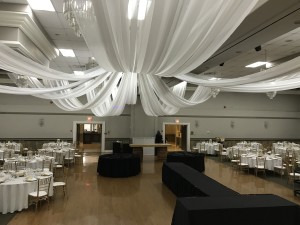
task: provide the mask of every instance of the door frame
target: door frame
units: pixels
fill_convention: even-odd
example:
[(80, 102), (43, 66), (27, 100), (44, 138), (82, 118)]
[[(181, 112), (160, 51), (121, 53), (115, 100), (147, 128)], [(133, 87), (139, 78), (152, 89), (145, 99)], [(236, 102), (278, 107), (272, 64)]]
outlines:
[(163, 141), (165, 144), (165, 132), (166, 128), (165, 130), (166, 125), (187, 125), (187, 132), (186, 143), (187, 143), (186, 147), (187, 147), (186, 151), (190, 151), (190, 123), (179, 123), (163, 122)]
[(80, 124), (99, 124), (103, 125), (100, 127), (102, 127), (101, 132), (101, 148), (100, 152), (103, 153), (105, 150), (105, 122), (103, 121), (73, 121), (73, 143), (76, 143), (77, 137), (77, 125)]

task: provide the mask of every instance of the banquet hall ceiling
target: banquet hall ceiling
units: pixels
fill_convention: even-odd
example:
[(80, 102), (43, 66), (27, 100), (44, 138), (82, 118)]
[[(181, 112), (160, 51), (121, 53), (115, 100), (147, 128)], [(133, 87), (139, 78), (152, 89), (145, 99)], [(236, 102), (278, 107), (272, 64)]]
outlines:
[[(262, 66), (255, 69), (244, 68), (246, 65), (258, 61), (267, 61), (271, 62), (275, 65), (299, 55), (300, 55), (300, 0), (261, 0), (256, 8), (244, 21), (227, 41), (221, 47), (218, 51), (199, 67), (194, 69), (191, 73), (213, 77), (230, 78), (242, 76), (263, 70)], [(41, 26), (41, 29), (55, 48), (69, 48), (73, 49), (76, 56), (74, 58), (59, 56), (50, 61), (50, 67), (57, 70), (69, 73), (76, 71), (85, 70), (89, 64), (89, 60), (92, 56), (82, 37), (77, 37), (74, 32), (67, 24), (62, 12), (63, 10), (63, 0), (51, 0), (56, 12), (38, 11), (33, 12)], [(0, 0), (0, 10), (2, 4), (10, 3), (15, 4), (27, 4), (27, 0)], [(176, 79), (169, 78), (165, 80), (170, 84), (176, 83)], [(254, 49), (258, 46), (262, 46), (260, 52)], [(4, 82), (2, 78), (0, 82)]]

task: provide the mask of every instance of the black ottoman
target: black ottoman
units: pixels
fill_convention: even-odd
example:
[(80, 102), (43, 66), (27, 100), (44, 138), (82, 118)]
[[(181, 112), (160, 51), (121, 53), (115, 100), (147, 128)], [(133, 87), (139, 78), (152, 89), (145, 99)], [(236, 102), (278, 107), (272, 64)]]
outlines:
[(98, 164), (97, 171), (100, 175), (107, 177), (127, 177), (134, 176), (139, 174), (141, 169), (140, 164), (140, 158), (139, 156), (134, 154), (121, 153), (119, 154), (110, 154), (100, 155), (98, 160)]

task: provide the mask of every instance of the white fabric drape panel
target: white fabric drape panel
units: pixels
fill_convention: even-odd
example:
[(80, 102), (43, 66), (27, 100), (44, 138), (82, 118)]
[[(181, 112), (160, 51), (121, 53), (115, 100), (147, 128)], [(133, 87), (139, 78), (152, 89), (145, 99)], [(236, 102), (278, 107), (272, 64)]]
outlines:
[(274, 78), (283, 77), (287, 75), (295, 75), (300, 77), (299, 73), (300, 69), (300, 57), (296, 57), (296, 58), (278, 65), (274, 67), (252, 74), (245, 76), (241, 76), (237, 78), (226, 79), (214, 80), (209, 80), (201, 78), (201, 75), (187, 74), (176, 76), (176, 78), (198, 85), (210, 86), (215, 87), (223, 87), (239, 85), (248, 84), (261, 81), (265, 81)]
[[(87, 102), (86, 103), (82, 103), (76, 98), (71, 98), (54, 100), (54, 103), (58, 105), (61, 109), (68, 111), (76, 111), (80, 110), (93, 108), (96, 105), (100, 104), (106, 100), (112, 93), (113, 90), (117, 85), (122, 75), (121, 73), (112, 73), (109, 80), (106, 85), (102, 88), (98, 90), (94, 97)], [(57, 81), (52, 81), (55, 82)]]
[[(104, 103), (96, 105), (95, 107), (91, 108), (92, 111), (95, 115), (100, 116), (113, 116), (120, 115), (123, 111), (125, 107), (126, 104), (135, 104), (137, 99), (137, 74), (123, 74), (122, 78), (120, 82), (119, 87), (114, 89), (112, 95), (104, 101)], [(88, 102), (89, 101), (96, 95), (93, 91), (87, 94), (88, 98)]]
[[(80, 27), (81, 32), (88, 46), (99, 65), (108, 71), (114, 71), (131, 72), (161, 76), (173, 76), (187, 73), (194, 69), (210, 57), (227, 39), (244, 19), (257, 3), (257, 0), (247, 1), (225, 0), (162, 0), (145, 0), (149, 7), (146, 11), (144, 20), (137, 19), (141, 4), (137, 4), (132, 19), (128, 19), (128, 4), (131, 0), (91, 0), (93, 7), (92, 11), (88, 17), (79, 11), (75, 15)], [(74, 0), (78, 3), (84, 0)]]
[(199, 86), (188, 100), (184, 98), (185, 92), (185, 83), (181, 84), (180, 83), (181, 87), (169, 88), (159, 77), (148, 75), (139, 75), (139, 84), (141, 97), (141, 102), (143, 106), (144, 110), (147, 115), (155, 116), (164, 115), (171, 115), (176, 113), (181, 108), (195, 105), (205, 101), (211, 97), (211, 89), (206, 87)]
[[(151, 116), (170, 115), (177, 113), (180, 108), (193, 106), (209, 99), (216, 90), (239, 92), (270, 92), (300, 88), (300, 57), (266, 70), (246, 76), (230, 79), (208, 80), (199, 75), (188, 74), (192, 70), (200, 65), (212, 55), (226, 40), (243, 20), (256, 4), (257, 0), (146, 0), (142, 1), (124, 0), (91, 0), (93, 6), (87, 15), (77, 10), (76, 15), (81, 31), (88, 46), (100, 66), (86, 71), (81, 75), (68, 74), (50, 69), (29, 59), (0, 43), (0, 68), (10, 72), (9, 77), (18, 87), (0, 85), (0, 93), (25, 95), (31, 95), (39, 98), (50, 99), (60, 108), (67, 111), (75, 111), (89, 109), (97, 116), (113, 116), (120, 115), (127, 104), (136, 104), (138, 89), (143, 108), (146, 114)], [(162, 77), (175, 77), (183, 81), (173, 87), (169, 87)], [(186, 99), (186, 90), (188, 83), (198, 86), (190, 97)], [(19, 75), (27, 76), (26, 87), (20, 84)], [(128, 3), (137, 3), (130, 13), (130, 19)], [(144, 7), (144, 15), (140, 15), (140, 10)], [(76, 0), (77, 4), (83, 0)], [(145, 6), (140, 2), (146, 2)]]
[(0, 68), (7, 71), (18, 74), (22, 75), (44, 79), (60, 80), (60, 79), (64, 80), (77, 81), (82, 79), (84, 80), (95, 77), (104, 72), (106, 72), (105, 70), (99, 67), (88, 70), (83, 72), (83, 75), (78, 75), (70, 74), (51, 69), (38, 63), (37, 63), (30, 59), (14, 51), (5, 45), (0, 42)]

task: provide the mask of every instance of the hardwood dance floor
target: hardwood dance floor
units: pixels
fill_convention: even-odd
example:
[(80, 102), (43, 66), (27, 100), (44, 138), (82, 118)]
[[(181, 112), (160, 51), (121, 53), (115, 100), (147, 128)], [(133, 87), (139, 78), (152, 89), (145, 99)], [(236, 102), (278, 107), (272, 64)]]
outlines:
[[(48, 211), (47, 204), (42, 204), (36, 213), (33, 207), (18, 213), (10, 222), (8, 225), (83, 225), (170, 225), (175, 204), (176, 198), (170, 190), (162, 184), (161, 177), (162, 162), (154, 161), (153, 156), (145, 157), (142, 166), (142, 171), (140, 175), (129, 178), (107, 178), (98, 176), (96, 171), (98, 158), (98, 155), (85, 155), (83, 165), (76, 165), (70, 169), (68, 183), (68, 198), (64, 198), (61, 192), (52, 200)], [(296, 203), (300, 204), (300, 197), (294, 197), (291, 188), (272, 182), (264, 178), (256, 177), (252, 174), (234, 171), (231, 167), (214, 159), (208, 157), (205, 159), (206, 167), (205, 174), (236, 191), (243, 194), (268, 193), (276, 194)]]

